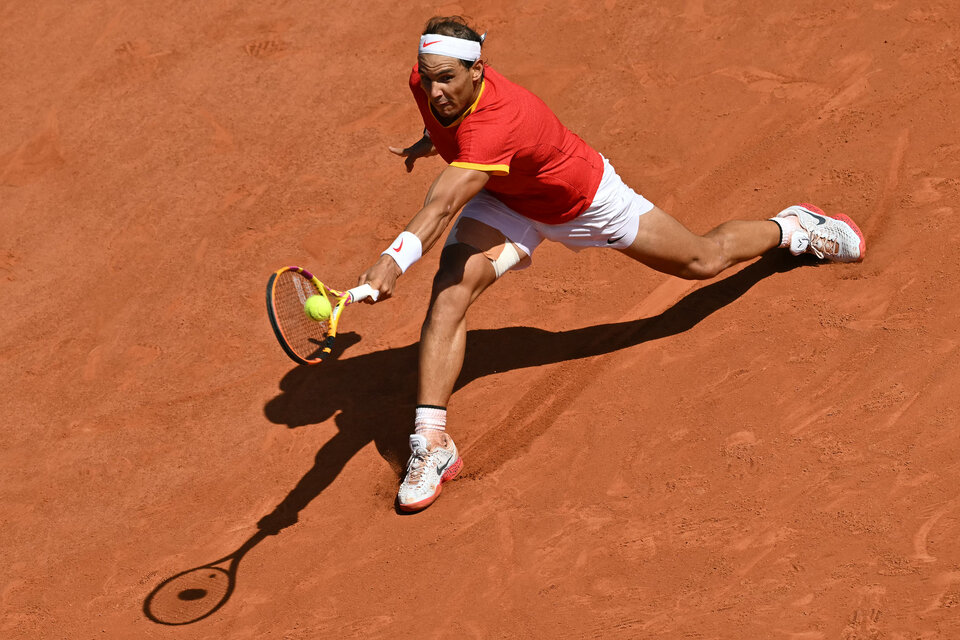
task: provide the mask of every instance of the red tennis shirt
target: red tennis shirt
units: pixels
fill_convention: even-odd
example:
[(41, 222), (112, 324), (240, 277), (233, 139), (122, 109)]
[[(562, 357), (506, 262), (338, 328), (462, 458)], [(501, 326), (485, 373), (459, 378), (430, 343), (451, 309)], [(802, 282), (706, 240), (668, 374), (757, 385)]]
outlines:
[(534, 220), (550, 224), (560, 224), (573, 219), (590, 206), (602, 179), (603, 165), (600, 154), (562, 124), (543, 101), (527, 90), (511, 82), (487, 65), (478, 98), (456, 122), (446, 126), (439, 122), (420, 83), (420, 75), (415, 64), (409, 82), (426, 128), (439, 155), (451, 165), (491, 173), (485, 189), (517, 213)]

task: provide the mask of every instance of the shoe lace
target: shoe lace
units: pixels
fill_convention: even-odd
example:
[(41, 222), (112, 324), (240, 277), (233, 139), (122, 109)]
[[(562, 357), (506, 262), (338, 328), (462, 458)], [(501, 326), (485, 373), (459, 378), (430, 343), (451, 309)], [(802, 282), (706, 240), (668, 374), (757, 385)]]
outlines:
[(826, 229), (818, 230), (810, 239), (810, 245), (814, 252), (819, 258), (823, 258), (825, 254), (828, 255), (836, 255), (840, 253), (841, 241), (838, 230), (830, 227)]
[(429, 460), (433, 457), (435, 452), (430, 452), (421, 447), (417, 447), (412, 450), (411, 456), (408, 462), (407, 471), (405, 482), (410, 485), (419, 485), (423, 477), (423, 473), (429, 466)]

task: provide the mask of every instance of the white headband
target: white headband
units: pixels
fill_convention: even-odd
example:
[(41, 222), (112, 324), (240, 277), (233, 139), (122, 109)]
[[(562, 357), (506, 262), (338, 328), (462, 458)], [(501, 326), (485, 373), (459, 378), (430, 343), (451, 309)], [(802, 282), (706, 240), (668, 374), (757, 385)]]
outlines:
[[(451, 57), (470, 62), (474, 62), (481, 57), (481, 43), (474, 41), (436, 34), (425, 34), (420, 37), (419, 54), (433, 54)], [(480, 37), (482, 41), (486, 34)]]

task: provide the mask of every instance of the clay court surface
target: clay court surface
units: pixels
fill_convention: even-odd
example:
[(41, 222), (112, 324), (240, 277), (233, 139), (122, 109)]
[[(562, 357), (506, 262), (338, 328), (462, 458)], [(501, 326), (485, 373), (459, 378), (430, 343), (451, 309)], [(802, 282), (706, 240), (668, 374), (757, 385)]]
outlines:
[[(960, 114), (960, 9), (955, 2), (861, 1), (516, 2), (424, 3), (46, 1), (0, 4), (0, 237), (2, 436), (0, 447), (0, 637), (14, 639), (615, 638), (960, 639), (960, 437), (958, 433)], [(852, 216), (867, 235), (867, 259), (860, 265), (818, 265), (779, 252), (705, 283), (674, 280), (610, 252), (542, 245), (531, 269), (506, 276), (471, 309), (467, 362), (449, 410), (466, 469), (432, 508), (413, 516), (398, 516), (393, 501), (406, 454), (416, 383), (416, 345), (438, 253), (432, 252), (402, 278), (397, 298), (346, 312), (336, 361), (310, 368), (293, 366), (276, 344), (265, 315), (264, 288), (270, 272), (289, 263), (305, 265), (334, 286), (349, 287), (412, 216), (443, 161), (430, 157), (408, 175), (386, 146), (413, 143), (422, 128), (406, 84), (421, 26), (433, 14), (464, 13), (489, 34), (484, 54), (493, 67), (539, 94), (568, 126), (612, 160), (627, 183), (700, 233), (731, 217), (761, 218), (802, 200)], [(222, 607), (194, 624), (168, 626), (201, 615), (212, 594), (157, 591), (164, 579), (243, 550), (233, 593)], [(257, 534), (261, 519), (276, 535)]]

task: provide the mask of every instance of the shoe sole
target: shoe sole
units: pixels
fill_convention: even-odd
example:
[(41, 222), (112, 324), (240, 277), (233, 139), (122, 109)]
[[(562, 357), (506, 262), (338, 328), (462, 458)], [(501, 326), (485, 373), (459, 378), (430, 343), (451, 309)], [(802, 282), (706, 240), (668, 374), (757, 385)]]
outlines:
[(462, 469), (463, 465), (462, 457), (458, 457), (456, 461), (447, 469), (441, 477), (441, 481), (437, 486), (436, 491), (430, 496), (417, 502), (405, 504), (398, 502), (398, 508), (404, 512), (414, 512), (424, 509), (429, 506), (438, 498), (442, 491), (443, 484), (451, 480), (457, 476)]
[(838, 214), (830, 216), (817, 206), (807, 203), (801, 203), (800, 206), (814, 213), (843, 222), (849, 226), (859, 239), (859, 257), (853, 262), (862, 262), (865, 256), (865, 239), (860, 229), (853, 220), (844, 214)]

